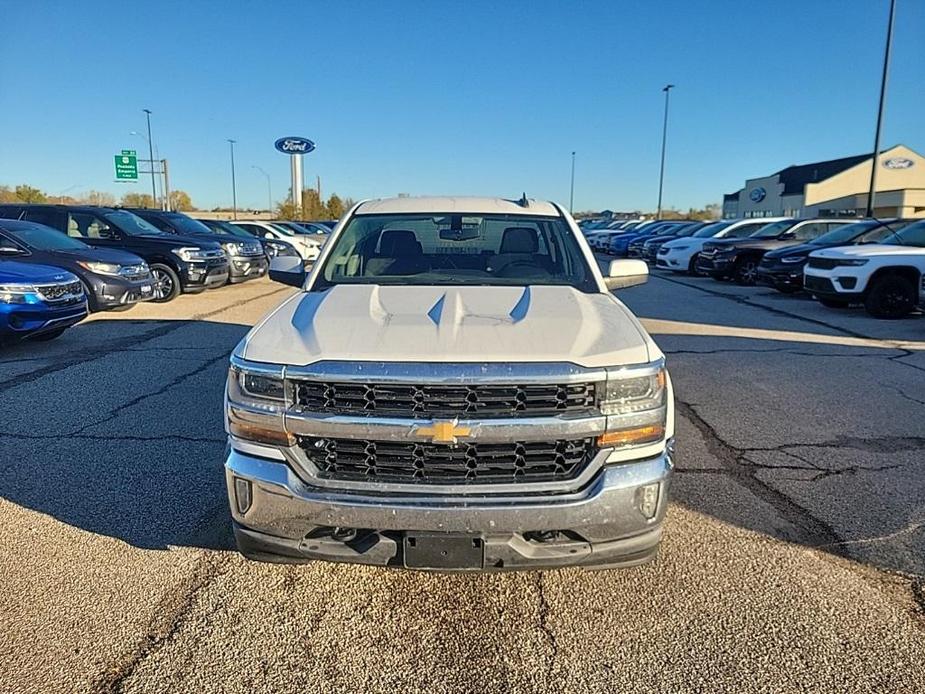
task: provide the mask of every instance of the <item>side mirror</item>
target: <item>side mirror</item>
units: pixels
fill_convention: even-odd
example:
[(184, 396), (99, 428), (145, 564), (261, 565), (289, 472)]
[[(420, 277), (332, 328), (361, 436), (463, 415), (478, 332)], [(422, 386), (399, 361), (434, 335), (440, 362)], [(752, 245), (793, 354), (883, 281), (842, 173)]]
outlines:
[(100, 227), (98, 231), (98, 238), (108, 240), (115, 240), (119, 238), (119, 235), (116, 231), (109, 227)]
[(608, 276), (603, 279), (608, 289), (621, 289), (643, 284), (647, 282), (649, 273), (647, 264), (643, 260), (629, 259), (611, 261), (608, 270)]
[(302, 287), (306, 278), (306, 274), (303, 263), (302, 258), (297, 256), (277, 256), (270, 259), (269, 276), (271, 280), (284, 284), (300, 288)]
[(796, 236), (795, 232), (792, 231), (788, 231), (783, 234), (780, 238), (782, 240), (791, 240), (795, 238)]

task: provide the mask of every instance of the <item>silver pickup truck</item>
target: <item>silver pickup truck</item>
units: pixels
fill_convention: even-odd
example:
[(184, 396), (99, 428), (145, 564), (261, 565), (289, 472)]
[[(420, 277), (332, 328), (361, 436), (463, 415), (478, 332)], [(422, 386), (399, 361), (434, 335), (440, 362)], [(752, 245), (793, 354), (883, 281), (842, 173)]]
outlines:
[(531, 569), (563, 566), (622, 567), (643, 564), (656, 556), (667, 500), (674, 426), (672, 387), (663, 355), (636, 318), (609, 290), (645, 282), (648, 271), (640, 260), (613, 260), (604, 276), (571, 217), (558, 205), (523, 199), (433, 197), (360, 202), (343, 218), (308, 276), (297, 259), (274, 258), (269, 277), (300, 289), (256, 325), (234, 350), (227, 381), (225, 412), (229, 443), (224, 468), (238, 549), (250, 559), (290, 562), (325, 560), (442, 571)]

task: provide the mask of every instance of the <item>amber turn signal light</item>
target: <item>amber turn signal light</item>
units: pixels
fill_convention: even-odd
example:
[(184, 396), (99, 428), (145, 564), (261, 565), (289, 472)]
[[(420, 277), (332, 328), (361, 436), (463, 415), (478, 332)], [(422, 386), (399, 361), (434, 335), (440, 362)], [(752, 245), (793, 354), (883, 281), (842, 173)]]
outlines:
[(599, 447), (603, 447), (633, 445), (656, 442), (662, 439), (665, 434), (665, 427), (660, 424), (654, 424), (631, 429), (609, 432), (607, 432), (598, 437), (597, 443)]
[(229, 422), (229, 430), (232, 435), (245, 440), (275, 445), (290, 446), (295, 445), (296, 441), (295, 437), (287, 432), (261, 427), (239, 422)]

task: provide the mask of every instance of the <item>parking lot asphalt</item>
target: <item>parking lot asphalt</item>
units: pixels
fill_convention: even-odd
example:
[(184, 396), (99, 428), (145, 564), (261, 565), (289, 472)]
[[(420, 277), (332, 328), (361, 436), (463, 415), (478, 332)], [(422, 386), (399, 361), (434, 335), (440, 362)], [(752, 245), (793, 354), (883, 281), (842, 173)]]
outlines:
[(593, 572), (576, 570), (490, 575), (438, 575), (340, 565), (281, 566), (246, 562), (233, 551), (222, 473), (222, 392), (228, 354), (249, 327), (293, 290), (261, 280), (118, 314), (96, 315), (56, 340), (0, 350), (0, 635), (0, 692), (223, 692), (858, 691), (925, 691), (925, 317), (882, 323), (856, 310), (832, 311), (807, 299), (707, 280), (655, 274), (648, 284), (617, 294), (641, 317), (668, 357), (678, 403), (677, 469), (663, 547), (656, 563), (632, 570)]

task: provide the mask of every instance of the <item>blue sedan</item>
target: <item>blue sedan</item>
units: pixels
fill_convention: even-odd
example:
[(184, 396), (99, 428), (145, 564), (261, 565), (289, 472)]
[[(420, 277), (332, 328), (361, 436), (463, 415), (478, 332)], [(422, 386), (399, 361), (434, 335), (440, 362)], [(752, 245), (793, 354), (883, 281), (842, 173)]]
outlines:
[(86, 317), (88, 313), (88, 303), (82, 284), (76, 275), (56, 267), (11, 261), (0, 261), (0, 342), (18, 341), (23, 339), (50, 340), (59, 336), (69, 327)]

